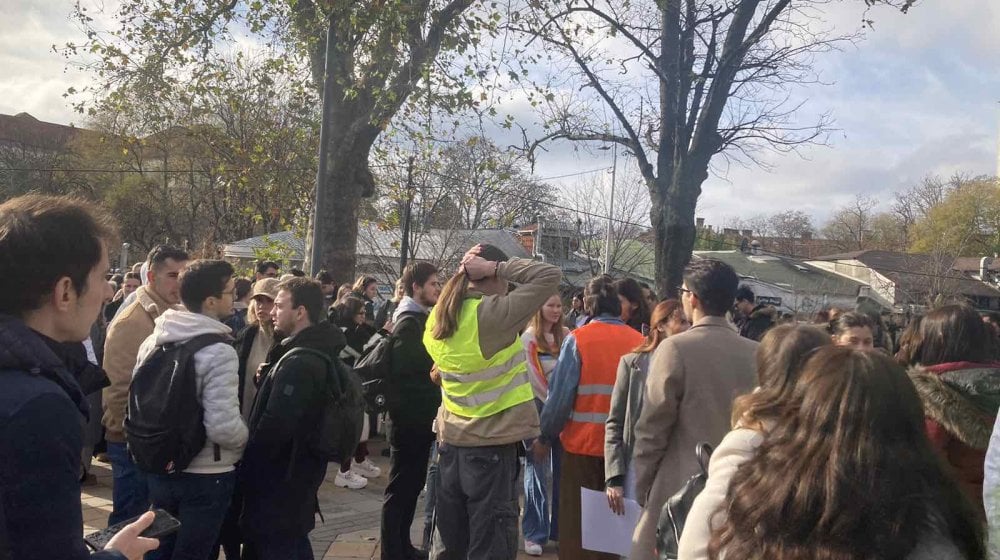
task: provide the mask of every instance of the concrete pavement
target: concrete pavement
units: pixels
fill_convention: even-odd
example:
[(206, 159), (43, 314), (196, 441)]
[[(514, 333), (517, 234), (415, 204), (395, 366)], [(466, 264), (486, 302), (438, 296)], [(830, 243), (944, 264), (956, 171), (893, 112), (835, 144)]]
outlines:
[[(319, 491), (320, 510), (326, 522), (317, 520), (317, 526), (310, 535), (315, 558), (327, 560), (337, 560), (380, 559), (379, 533), (382, 498), (388, 479), (388, 459), (381, 456), (380, 451), (385, 448), (385, 441), (372, 441), (368, 443), (372, 454), (371, 458), (382, 470), (382, 476), (370, 480), (366, 488), (359, 490), (350, 490), (336, 487), (333, 482), (338, 466), (331, 462), (326, 478)], [(110, 465), (94, 462), (91, 472), (96, 476), (98, 483), (82, 487), (81, 496), (85, 534), (104, 528), (111, 510), (111, 490), (112, 482)], [(422, 540), (424, 521), (423, 511), (424, 503), (421, 495), (411, 532), (412, 543), (419, 546)], [(542, 558), (550, 559), (556, 558), (554, 545), (548, 544)], [(534, 558), (524, 554), (523, 550), (518, 553), (518, 559)]]

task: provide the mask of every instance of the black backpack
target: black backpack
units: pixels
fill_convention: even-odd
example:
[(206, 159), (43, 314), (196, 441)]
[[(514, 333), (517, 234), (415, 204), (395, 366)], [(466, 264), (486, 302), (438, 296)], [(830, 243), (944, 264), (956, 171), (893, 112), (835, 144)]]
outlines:
[(365, 409), (360, 378), (340, 358), (332, 358), (326, 354), (314, 349), (303, 347), (296, 347), (286, 352), (271, 369), (274, 373), (279, 370), (281, 362), (293, 354), (310, 354), (319, 358), (325, 363), (327, 383), (325, 389), (323, 410), (318, 425), (307, 442), (310, 450), (314, 455), (326, 461), (341, 462), (353, 456), (362, 436)]
[(667, 500), (662, 509), (658, 521), (656, 533), (656, 552), (658, 560), (669, 560), (678, 558), (679, 541), (689, 512), (695, 499), (705, 487), (708, 475), (708, 465), (713, 449), (711, 445), (705, 442), (700, 442), (695, 448), (700, 470), (687, 481), (681, 490)]
[(196, 374), (192, 358), (199, 350), (216, 343), (229, 343), (230, 338), (220, 334), (204, 334), (178, 344), (167, 344), (156, 348), (137, 368), (130, 384), (127, 414), (123, 425), (130, 455), (141, 471), (156, 474), (171, 474), (183, 471), (204, 446), (207, 437), (203, 422), (204, 413), (197, 395)]
[[(395, 335), (390, 334), (384, 337), (364, 352), (357, 360), (353, 369), (361, 380), (364, 400), (366, 409), (369, 413), (379, 414), (397, 406), (399, 401), (398, 388), (391, 378), (392, 362), (391, 357), (393, 344), (396, 339)], [(414, 314), (403, 314), (397, 326), (406, 320), (417, 320)]]

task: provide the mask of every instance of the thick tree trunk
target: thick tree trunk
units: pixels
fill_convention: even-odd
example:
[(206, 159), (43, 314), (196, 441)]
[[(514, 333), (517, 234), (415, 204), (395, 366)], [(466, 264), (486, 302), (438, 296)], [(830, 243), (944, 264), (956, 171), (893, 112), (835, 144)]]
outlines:
[[(672, 176), (659, 176), (654, 182), (651, 191), (651, 222), (654, 230), (655, 276), (657, 292), (662, 297), (678, 297), (677, 288), (682, 285), (684, 269), (690, 260), (696, 239), (695, 215), (698, 198), (701, 192), (701, 185), (707, 177), (707, 171), (681, 172)], [(688, 165), (681, 164), (682, 171)]]
[[(363, 138), (334, 138), (328, 165), (328, 172), (323, 207), (314, 209), (313, 219), (319, 218), (320, 267), (328, 271), (338, 283), (354, 282), (357, 264), (358, 215), (361, 199), (374, 190), (374, 179), (369, 169), (367, 160), (372, 141), (366, 137), (372, 134), (360, 134)], [(307, 238), (307, 256), (314, 241)]]

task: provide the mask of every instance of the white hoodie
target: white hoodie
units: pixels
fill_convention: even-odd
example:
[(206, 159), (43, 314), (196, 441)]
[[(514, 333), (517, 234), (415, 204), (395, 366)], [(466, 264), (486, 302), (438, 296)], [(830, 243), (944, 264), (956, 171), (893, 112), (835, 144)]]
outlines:
[[(201, 349), (193, 356), (196, 375), (197, 393), (204, 411), (204, 423), (206, 431), (206, 445), (194, 458), (184, 472), (196, 474), (218, 474), (234, 470), (234, 464), (239, 461), (248, 438), (248, 429), (241, 416), (238, 397), (238, 355), (231, 345), (224, 343), (216, 343)], [(211, 317), (182, 310), (169, 309), (155, 320), (154, 332), (141, 344), (138, 354), (137, 364), (141, 364), (158, 346), (186, 341), (203, 334), (231, 334), (231, 328)], [(215, 460), (214, 444), (220, 446), (220, 460)]]

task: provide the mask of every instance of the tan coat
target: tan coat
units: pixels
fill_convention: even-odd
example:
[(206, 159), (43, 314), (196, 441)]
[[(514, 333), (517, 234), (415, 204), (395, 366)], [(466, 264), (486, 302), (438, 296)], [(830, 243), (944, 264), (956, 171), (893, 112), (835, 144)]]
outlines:
[(655, 530), (662, 506), (698, 469), (695, 451), (697, 443), (705, 441), (716, 447), (730, 429), (731, 404), (734, 398), (752, 390), (755, 384), (754, 359), (757, 343), (739, 336), (734, 326), (724, 317), (704, 317), (688, 331), (668, 338), (654, 352), (648, 375), (643, 407), (635, 428), (634, 461), (636, 473), (636, 497), (645, 508), (634, 535), (630, 560), (650, 560), (654, 559)]
[(168, 304), (148, 286), (141, 286), (136, 292), (136, 299), (116, 316), (108, 329), (104, 350), (104, 367), (111, 384), (103, 390), (103, 415), (102, 422), (106, 430), (106, 439), (110, 442), (120, 443), (125, 441), (123, 429), (123, 423), (127, 407), (129, 386), (136, 363), (139, 349), (143, 341), (153, 333), (155, 319), (168, 309), (175, 307)]

